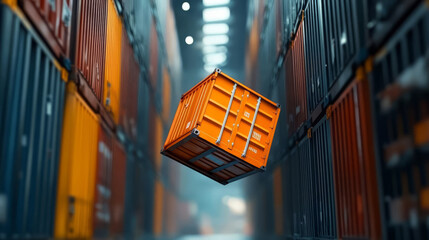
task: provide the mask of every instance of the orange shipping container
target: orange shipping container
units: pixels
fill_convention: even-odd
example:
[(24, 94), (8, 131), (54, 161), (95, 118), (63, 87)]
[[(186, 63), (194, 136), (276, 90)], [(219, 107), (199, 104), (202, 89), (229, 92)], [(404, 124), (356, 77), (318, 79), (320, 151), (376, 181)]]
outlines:
[(93, 233), (93, 215), (96, 165), (97, 159), (97, 143), (99, 127), (99, 117), (93, 113), (91, 109), (79, 95), (77, 92), (75, 84), (69, 83), (67, 87), (62, 140), (61, 156), (59, 170), (55, 224), (55, 238), (65, 239), (74, 238), (91, 238)]
[(280, 106), (276, 104), (240, 83), (217, 69), (214, 72), (186, 93), (182, 97), (162, 152), (165, 155), (221, 183), (226, 184), (265, 169), (280, 110)]
[(109, 111), (112, 116), (115, 123), (118, 124), (119, 122), (119, 113), (120, 95), (121, 73), (121, 50), (122, 34), (122, 24), (121, 19), (116, 10), (113, 0), (108, 0), (107, 29), (105, 68), (105, 75), (103, 101), (103, 106)]
[(343, 93), (332, 107), (331, 118), (331, 129), (335, 193), (337, 216), (338, 238), (381, 239), (381, 231), (380, 214), (376, 173), (376, 165), (374, 151), (372, 121), (371, 123), (370, 108), (369, 83), (365, 77), (363, 68), (358, 70), (356, 79)]

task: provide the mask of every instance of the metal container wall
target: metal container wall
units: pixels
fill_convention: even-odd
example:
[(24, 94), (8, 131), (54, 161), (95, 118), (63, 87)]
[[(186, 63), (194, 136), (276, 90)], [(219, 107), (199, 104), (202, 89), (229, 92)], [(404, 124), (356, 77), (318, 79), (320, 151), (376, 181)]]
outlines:
[(286, 25), (284, 21), (283, 22), (284, 16), (284, 5), (285, 5), (284, 1), (280, 0), (274, 0), (274, 7), (276, 18), (275, 16), (276, 32), (276, 50), (277, 54), (281, 53), (282, 50), (285, 46), (286, 42), (287, 42), (289, 37), (286, 30), (285, 31)]
[(322, 33), (323, 26), (321, 8), (321, 0), (310, 0), (304, 14), (304, 21), (305, 37), (304, 41), (305, 55), (305, 68), (307, 84), (308, 107), (310, 115), (315, 109), (321, 103), (327, 94), (328, 86), (326, 75), (325, 50), (324, 46), (323, 31)]
[(159, 40), (158, 35), (154, 21), (152, 21), (150, 33), (150, 47), (149, 54), (150, 58), (149, 59), (150, 63), (148, 63), (149, 74), (149, 78), (152, 88), (156, 90), (158, 79), (158, 69), (160, 66), (158, 65), (160, 56), (159, 51), (160, 51), (159, 46)]
[(284, 217), (283, 200), (285, 196), (283, 196), (287, 193), (283, 193), (283, 184), (282, 186), (283, 179), (283, 174), (281, 166), (278, 166), (273, 172), (273, 194), (274, 224), (275, 232), (278, 236), (282, 236), (284, 233)]
[(152, 231), (155, 236), (160, 236), (162, 232), (163, 215), (164, 207), (163, 209), (164, 203), (164, 199), (165, 191), (164, 187), (162, 183), (158, 178), (155, 182), (153, 209), (153, 221), (152, 219), (153, 225), (153, 231)]
[(74, 16), (72, 31), (72, 48), (73, 53), (72, 62), (75, 66), (77, 71), (81, 73), (98, 100), (102, 101), (104, 81), (105, 77), (106, 42), (107, 22), (107, 0), (78, 0), (75, 2), (76, 6), (76, 12), (72, 14)]
[(54, 59), (47, 47), (36, 36), (34, 31), (25, 27), (30, 25), (23, 23), (6, 5), (0, 4), (0, 153), (0, 238), (8, 239), (15, 238), (51, 238), (53, 229), (55, 205), (56, 183), (63, 113), (65, 83), (62, 76), (62, 71), (64, 71)]
[(114, 155), (113, 152), (113, 148), (115, 137), (109, 128), (100, 121), (97, 149), (98, 150), (97, 155), (96, 178), (95, 183), (94, 208), (93, 218), (94, 220), (93, 226), (94, 230), (93, 235), (96, 238), (101, 238), (109, 236), (109, 226), (112, 218), (110, 210), (111, 204), (111, 195), (112, 191), (111, 188), (113, 180), (112, 177), (112, 163)]
[(321, 5), (322, 11), (321, 16), (323, 19), (323, 28), (321, 29), (324, 36), (324, 45), (320, 48), (324, 48), (326, 52), (325, 59), (327, 67), (327, 74), (329, 87), (331, 87), (340, 76), (345, 69), (350, 69), (350, 67), (358, 50), (359, 45), (358, 38), (359, 31), (358, 27), (361, 27), (366, 23), (358, 22), (357, 5), (361, 3), (361, 1), (346, 0), (344, 1), (321, 1)]
[(99, 117), (93, 113), (82, 97), (81, 98), (77, 92), (75, 84), (69, 83), (67, 88), (62, 139), (61, 156), (58, 178), (57, 200), (55, 222), (55, 229), (54, 234), (55, 238), (91, 238), (93, 235), (93, 214), (95, 187), (98, 147), (97, 149), (99, 125)]
[(376, 173), (376, 168), (370, 105), (369, 87), (369, 83), (364, 74), (364, 69), (360, 68), (354, 81), (342, 94), (332, 107), (332, 111), (330, 114), (334, 176), (336, 203), (338, 237), (343, 238), (358, 237), (362, 239), (381, 239), (381, 228), (378, 189)]
[(73, 4), (73, 0), (58, 0), (54, 1), (38, 0), (20, 0), (19, 3), (21, 8), (42, 36), (45, 41), (58, 59), (69, 59), (70, 32)]
[(169, 122), (170, 120), (170, 116), (171, 108), (170, 110), (171, 102), (171, 96), (172, 92), (171, 85), (171, 80), (168, 68), (164, 67), (163, 72), (163, 82), (162, 87), (163, 85), (163, 92), (162, 97), (163, 101), (162, 114), (162, 118), (165, 120), (163, 121)]
[(321, 238), (336, 238), (337, 234), (336, 225), (335, 198), (334, 191), (333, 172), (331, 144), (331, 130), (329, 122), (324, 116), (311, 130), (310, 147), (313, 170), (313, 194), (315, 205), (315, 233), (314, 237)]
[(121, 80), (121, 52), (122, 38), (123, 27), (121, 19), (118, 13), (113, 0), (107, 0), (108, 4), (107, 19), (106, 47), (105, 68), (105, 78), (103, 92), (103, 104), (102, 104), (111, 115), (115, 123), (118, 124), (119, 122), (121, 83), (126, 80)]
[(154, 164), (155, 165), (155, 169), (159, 171), (161, 170), (162, 162), (162, 157), (159, 153), (159, 149), (162, 148), (162, 143), (164, 131), (162, 124), (162, 119), (160, 115), (156, 113), (155, 107), (152, 99), (150, 106), (150, 112), (152, 113), (149, 117), (149, 127), (150, 125), (149, 134), (149, 141), (150, 139), (149, 148), (149, 154), (150, 158)]
[(120, 117), (120, 124), (125, 132), (132, 140), (136, 141), (137, 127), (138, 124), (137, 119), (138, 95), (138, 86), (139, 82), (140, 68), (138, 63), (135, 58), (134, 52), (132, 46), (129, 41), (125, 28), (123, 28), (122, 35), (121, 78), (121, 83), (120, 92), (121, 92), (119, 113)]
[(408, 234), (418, 239), (423, 239), (427, 237), (427, 226), (424, 222), (428, 215), (429, 206), (427, 201), (429, 185), (427, 179), (427, 147), (429, 143), (428, 133), (429, 111), (429, 82), (428, 73), (429, 31), (427, 27), (429, 23), (429, 12), (427, 6), (422, 5), (412, 13), (408, 20), (402, 25), (380, 53), (376, 55), (371, 75), (373, 84), (373, 91), (375, 120), (378, 131), (378, 150), (382, 175), (383, 197), (382, 205), (385, 209), (384, 220), (387, 239), (397, 239)]
[(278, 105), (243, 85), (217, 69), (216, 71), (184, 94), (179, 105), (163, 149), (163, 154), (219, 182), (225, 184), (264, 169), (267, 163), (268, 158), (280, 110)]
[(138, 94), (138, 113), (137, 138), (137, 144), (139, 147), (146, 146), (151, 142), (149, 136), (150, 127), (149, 126), (149, 114), (150, 108), (149, 110), (150, 98), (150, 87), (147, 78), (147, 72), (143, 72), (140, 74), (140, 78)]
[(308, 139), (305, 139), (298, 144), (297, 148), (293, 149), (286, 159), (285, 162), (285, 210), (285, 233), (287, 237), (311, 237), (315, 235), (315, 209), (313, 182), (313, 171), (310, 153), (310, 143)]
[(134, 22), (132, 22), (135, 26), (136, 31), (134, 36), (136, 41), (141, 45), (139, 56), (140, 61), (144, 63), (148, 70), (153, 62), (149, 62), (150, 60), (150, 55), (151, 47), (150, 43), (151, 39), (151, 28), (153, 25), (152, 21), (153, 21), (151, 10), (150, 1), (136, 1), (135, 5), (133, 10), (137, 13), (134, 17)]
[(305, 67), (304, 40), (304, 24), (301, 22), (296, 34), (295, 38), (292, 43), (285, 60), (286, 68), (286, 94), (289, 98), (287, 102), (287, 109), (289, 136), (293, 135), (305, 122), (307, 119), (307, 97)]
[(113, 166), (112, 175), (111, 195), (110, 214), (111, 218), (109, 231), (112, 236), (121, 236), (124, 231), (124, 220), (125, 202), (125, 198), (126, 178), (127, 156), (123, 146), (117, 139), (113, 144), (113, 159), (112, 168)]

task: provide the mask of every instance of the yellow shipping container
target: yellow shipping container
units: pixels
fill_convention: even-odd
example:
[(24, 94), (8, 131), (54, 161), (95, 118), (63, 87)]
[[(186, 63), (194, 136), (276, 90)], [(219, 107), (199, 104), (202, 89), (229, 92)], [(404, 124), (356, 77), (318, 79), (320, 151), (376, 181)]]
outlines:
[(117, 12), (114, 4), (113, 0), (108, 0), (107, 33), (106, 52), (105, 75), (104, 87), (103, 100), (103, 104), (108, 111), (112, 114), (113, 120), (117, 125), (119, 121), (120, 91), (121, 75), (121, 57), (122, 27), (122, 23), (120, 17)]
[(93, 230), (93, 214), (97, 150), (97, 143), (99, 127), (99, 118), (78, 94), (74, 83), (69, 83), (67, 87), (63, 128), (61, 155), (59, 170), (58, 183), (57, 201), (55, 223), (55, 238), (67, 239), (74, 238), (91, 238)]

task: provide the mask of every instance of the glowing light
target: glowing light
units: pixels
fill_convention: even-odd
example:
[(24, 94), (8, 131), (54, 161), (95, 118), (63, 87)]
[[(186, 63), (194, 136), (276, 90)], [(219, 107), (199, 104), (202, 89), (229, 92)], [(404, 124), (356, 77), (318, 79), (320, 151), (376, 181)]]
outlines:
[(213, 54), (208, 54), (204, 56), (204, 61), (206, 64), (217, 65), (222, 64), (226, 61), (227, 57), (225, 53), (211, 53)]
[(183, 2), (182, 6), (182, 10), (185, 11), (189, 11), (190, 9), (190, 4), (187, 2)]
[(214, 6), (225, 5), (230, 3), (230, 0), (203, 0), (203, 4), (206, 6), (211, 6), (209, 7)]
[(216, 23), (214, 24), (205, 24), (203, 27), (203, 33), (206, 34), (224, 34), (228, 33), (229, 29), (229, 27), (227, 24), (223, 23)]
[(245, 213), (246, 209), (246, 205), (245, 201), (241, 198), (232, 197), (228, 196), (226, 196), (222, 198), (223, 205), (224, 204), (229, 207), (233, 214), (241, 215)]
[(187, 36), (185, 39), (185, 43), (189, 45), (193, 44), (194, 40), (192, 36)]
[(203, 20), (207, 22), (220, 21), (229, 19), (230, 15), (230, 9), (227, 7), (218, 7), (214, 8), (208, 8), (203, 10)]
[(211, 35), (209, 36), (205, 36), (203, 39), (203, 44), (206, 45), (221, 45), (225, 44), (229, 42), (229, 37), (226, 35)]

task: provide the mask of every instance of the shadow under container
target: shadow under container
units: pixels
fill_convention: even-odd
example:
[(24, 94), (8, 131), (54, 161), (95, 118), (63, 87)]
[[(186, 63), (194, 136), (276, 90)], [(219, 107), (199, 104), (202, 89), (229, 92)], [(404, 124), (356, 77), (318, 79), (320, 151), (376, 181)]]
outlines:
[(222, 184), (226, 184), (258, 172), (264, 171), (266, 166), (268, 157), (280, 111), (280, 106), (255, 92), (223, 73), (218, 68), (213, 73), (183, 95), (180, 102), (164, 147), (161, 153), (193, 169)]

